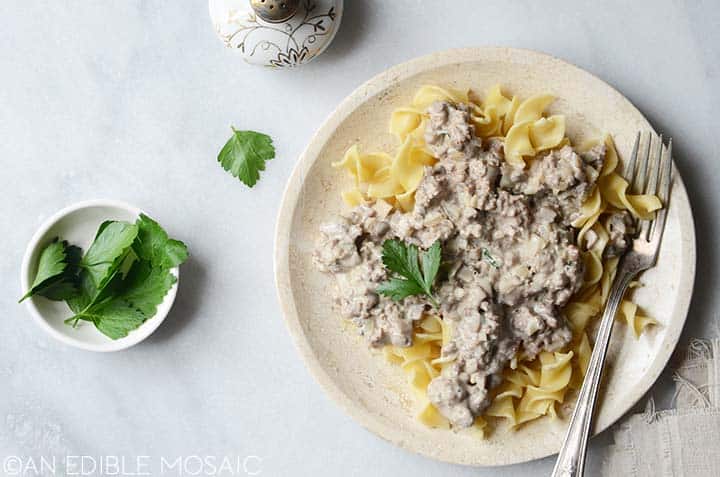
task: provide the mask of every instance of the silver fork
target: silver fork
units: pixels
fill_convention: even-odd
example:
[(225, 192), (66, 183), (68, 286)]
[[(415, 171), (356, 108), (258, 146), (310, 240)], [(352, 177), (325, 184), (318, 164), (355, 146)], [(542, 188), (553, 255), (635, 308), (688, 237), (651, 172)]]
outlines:
[(670, 194), (672, 167), (672, 138), (665, 149), (663, 142), (662, 135), (654, 140), (649, 132), (645, 151), (640, 151), (641, 134), (638, 132), (630, 160), (624, 174), (632, 193), (658, 194), (664, 206), (655, 216), (653, 220), (641, 220), (631, 248), (623, 257), (618, 268), (599, 327), (594, 347), (583, 384), (581, 388), (565, 439), (552, 474), (553, 477), (574, 477), (583, 475), (587, 445), (591, 430), (594, 411), (615, 316), (628, 286), (639, 273), (654, 266), (657, 259), (665, 224)]

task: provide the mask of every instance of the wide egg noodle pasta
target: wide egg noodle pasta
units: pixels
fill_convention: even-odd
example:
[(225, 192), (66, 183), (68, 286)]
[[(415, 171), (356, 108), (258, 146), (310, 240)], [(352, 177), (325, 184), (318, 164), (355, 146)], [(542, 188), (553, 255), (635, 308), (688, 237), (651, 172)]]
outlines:
[(578, 358), (578, 363), (581, 377), (585, 377), (587, 370), (590, 360), (592, 350), (591, 349), (589, 339), (586, 332), (583, 332), (580, 341), (575, 350), (575, 352)]
[(413, 210), (415, 204), (414, 191), (409, 191), (411, 192), (406, 192), (395, 196), (397, 203), (404, 212), (409, 212)]
[(490, 106), (482, 110), (481, 114), (474, 114), (470, 116), (475, 129), (476, 134), (482, 137), (490, 137), (498, 135), (502, 128), (502, 120), (498, 113), (497, 109), (493, 106)]
[[(617, 269), (619, 258), (606, 258), (604, 254), (609, 238), (606, 222), (610, 212), (627, 209), (635, 218), (648, 218), (663, 205), (656, 196), (630, 194), (627, 182), (616, 170), (620, 162), (611, 137), (607, 136), (586, 143), (580, 151), (604, 144), (606, 155), (597, 185), (588, 195), (572, 225), (578, 229), (577, 240), (586, 269), (582, 288), (565, 308), (564, 313), (574, 337), (565, 350), (541, 353), (530, 360), (521, 350), (506, 369), (503, 382), (493, 392), (493, 401), (482, 417), (477, 418), (472, 431), (484, 436), (490, 426), (485, 417), (507, 421), (514, 428), (543, 416), (558, 417), (557, 403), (563, 403), (568, 389), (580, 387), (593, 351), (587, 330), (605, 306)], [(467, 104), (476, 135), (484, 139), (494, 137), (503, 141), (505, 160), (516, 167), (524, 168), (536, 155), (571, 144), (566, 135), (565, 117), (561, 115), (545, 116), (545, 109), (556, 99), (551, 95), (539, 94), (523, 100), (516, 96), (506, 96), (499, 85), (491, 87), (482, 98), (473, 91), (463, 92), (428, 84), (418, 90), (410, 106), (396, 109), (390, 117), (389, 132), (399, 139), (399, 147), (395, 154), (380, 152), (363, 154), (357, 145), (350, 146), (341, 160), (331, 165), (347, 171), (354, 178), (354, 187), (342, 193), (343, 200), (351, 206), (376, 202), (388, 211), (394, 207), (406, 212), (413, 211), (415, 191), (425, 175), (425, 169), (438, 162), (426, 148), (424, 135), (428, 119), (427, 108), (436, 101)], [(449, 429), (451, 424), (430, 402), (427, 396), (427, 385), (455, 360), (455, 355), (442, 355), (442, 348), (451, 341), (452, 329), (440, 316), (428, 313), (415, 326), (413, 346), (402, 348), (388, 345), (383, 348), (385, 358), (405, 371), (410, 387), (416, 395), (419, 408), (417, 419), (429, 427)], [(617, 319), (626, 323), (636, 337), (656, 321), (639, 312), (637, 305), (627, 299), (622, 302)]]
[(605, 204), (603, 202), (603, 197), (597, 186), (591, 195), (590, 195), (582, 205), (578, 216), (572, 223), (573, 227), (580, 228), (578, 243), (582, 243), (583, 237), (599, 218), (600, 214), (604, 212), (606, 208)]
[(410, 159), (414, 162), (420, 164), (424, 166), (430, 166), (434, 165), (437, 161), (431, 154), (424, 149), (416, 146), (411, 149), (410, 155)]
[(424, 175), (424, 165), (420, 162), (413, 160), (412, 155), (414, 147), (411, 139), (407, 138), (397, 153), (391, 165), (391, 174), (403, 188), (405, 193), (411, 193), (416, 190)]
[(403, 188), (391, 171), (391, 166), (386, 166), (375, 173), (372, 180), (368, 182), (367, 189), (367, 197), (375, 199), (384, 199), (393, 198), (397, 195), (403, 194)]
[(345, 168), (357, 181), (357, 164), (360, 156), (359, 149), (358, 145), (355, 144), (348, 148), (343, 157), (340, 161), (334, 162), (331, 165), (336, 168)]
[(504, 117), (510, 112), (513, 102), (512, 100), (503, 95), (500, 85), (496, 85), (488, 90), (485, 100), (486, 107), (494, 107), (500, 117)]
[(448, 429), (450, 428), (450, 422), (426, 399), (421, 411), (415, 416), (419, 421), (429, 427), (435, 428)]
[(450, 89), (447, 89), (432, 85), (427, 85), (420, 88), (413, 99), (412, 105), (413, 107), (424, 111), (433, 103), (439, 101), (446, 101), (454, 103), (468, 103), (468, 94)]
[(504, 145), (505, 160), (513, 166), (517, 168), (525, 168), (524, 156), (530, 156), (534, 155), (535, 151), (530, 138), (530, 132), (531, 122), (522, 122), (513, 126), (509, 131), (506, 137)]
[(371, 183), (375, 178), (378, 172), (392, 164), (392, 159), (388, 154), (382, 153), (374, 153), (370, 154), (358, 155), (356, 168), (357, 170), (357, 181), (360, 183)]
[(565, 117), (561, 115), (555, 115), (547, 118), (541, 118), (535, 121), (530, 129), (530, 139), (534, 148), (536, 153), (554, 148), (558, 146), (565, 137)]
[[(388, 361), (399, 366), (406, 372), (410, 386), (418, 397), (420, 410), (415, 417), (428, 427), (446, 429), (450, 429), (450, 423), (427, 398), (426, 389), (431, 379), (439, 375), (444, 364), (439, 357), (442, 344), (449, 342), (451, 331), (447, 324), (436, 315), (426, 314), (415, 327), (414, 343), (412, 347), (403, 348), (392, 346), (383, 347), (383, 353)], [(483, 438), (487, 427), (487, 421), (481, 417), (477, 417), (471, 432), (476, 433), (478, 437)]]
[(616, 170), (619, 163), (618, 155), (611, 136), (607, 135), (601, 140), (594, 140), (586, 142), (581, 149), (588, 150), (592, 147), (604, 143), (606, 150), (606, 158), (597, 187), (602, 197), (603, 202), (618, 210), (627, 210), (637, 219), (646, 220), (652, 218), (654, 211), (662, 208), (662, 204), (657, 196), (644, 194), (635, 195), (628, 194), (629, 184)]
[(362, 193), (357, 189), (353, 189), (341, 192), (341, 196), (344, 202), (351, 207), (355, 207), (365, 203), (365, 200)]
[(619, 163), (619, 158), (612, 137), (607, 133), (603, 139), (603, 142), (606, 147), (606, 152), (605, 161), (601, 172), (601, 176), (606, 176), (614, 172), (617, 167)]
[(638, 305), (629, 300), (623, 300), (621, 304), (620, 313), (618, 313), (618, 317), (622, 316), (626, 322), (627, 326), (631, 328), (634, 334), (635, 338), (638, 338), (646, 327), (657, 324), (657, 321), (650, 317), (644, 315), (639, 312)]
[(503, 135), (507, 135), (510, 128), (514, 125), (514, 121), (515, 115), (520, 104), (520, 102), (518, 98), (514, 96), (511, 101), (508, 111), (505, 116), (503, 122)]
[[(603, 254), (606, 246), (609, 240), (609, 234), (604, 226), (596, 222), (592, 226), (590, 230), (594, 237), (592, 245), (582, 252), (585, 265), (584, 287), (594, 285), (601, 282), (604, 270), (603, 261)], [(578, 233), (578, 243), (583, 244), (583, 237)]]
[(517, 415), (520, 416), (516, 424), (520, 424), (529, 420), (535, 415), (539, 416), (549, 414), (556, 416), (555, 404), (563, 402), (572, 374), (572, 360), (574, 353), (570, 351), (566, 353), (554, 352), (556, 353), (544, 352), (539, 354), (540, 367), (540, 384), (527, 386), (524, 393), (517, 406)]
[(532, 96), (521, 103), (518, 107), (513, 119), (515, 123), (534, 122), (541, 118), (544, 111), (555, 99), (552, 95), (542, 94)]
[(424, 148), (418, 145), (411, 135), (407, 135), (405, 140), (393, 158), (385, 152), (378, 152), (366, 154), (361, 153), (357, 145), (351, 146), (346, 152), (341, 160), (332, 164), (333, 167), (345, 169), (354, 179), (354, 188), (342, 193), (343, 200), (352, 207), (377, 199), (382, 199), (392, 203), (397, 203), (403, 211), (410, 211), (414, 206), (414, 193), (424, 175), (424, 167), (433, 165), (436, 161)]
[(420, 126), (424, 119), (422, 111), (416, 108), (399, 108), (392, 112), (389, 128), (390, 132), (398, 137), (402, 141)]
[(604, 200), (617, 209), (622, 210), (628, 210), (636, 219), (650, 220), (653, 216), (653, 212), (663, 207), (662, 204), (657, 196), (644, 194), (636, 195), (628, 194), (629, 183), (615, 171), (607, 176), (600, 178), (600, 187)]
[(517, 423), (516, 406), (514, 401), (522, 397), (524, 390), (521, 386), (512, 384), (503, 383), (501, 387), (508, 389), (501, 389), (497, 396), (496, 395), (491, 404), (485, 412), (485, 416), (506, 419), (514, 427)]
[[(505, 160), (517, 168), (524, 168), (526, 164), (526, 158), (534, 157), (541, 152), (559, 147), (565, 140), (565, 118), (561, 115), (556, 115), (548, 118), (543, 117), (533, 120), (528, 120), (517, 122), (510, 128), (505, 139), (504, 148)], [(534, 117), (526, 113), (525, 116)]]

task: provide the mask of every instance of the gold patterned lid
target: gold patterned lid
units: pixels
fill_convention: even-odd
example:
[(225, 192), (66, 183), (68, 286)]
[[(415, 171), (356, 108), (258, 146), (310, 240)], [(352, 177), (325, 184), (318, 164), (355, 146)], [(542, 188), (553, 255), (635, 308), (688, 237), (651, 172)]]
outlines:
[(308, 62), (321, 54), (328, 47), (335, 35), (340, 24), (343, 8), (343, 0), (209, 0), (210, 16), (217, 33), (226, 46), (239, 52), (246, 61), (251, 64), (276, 68), (297, 66)]

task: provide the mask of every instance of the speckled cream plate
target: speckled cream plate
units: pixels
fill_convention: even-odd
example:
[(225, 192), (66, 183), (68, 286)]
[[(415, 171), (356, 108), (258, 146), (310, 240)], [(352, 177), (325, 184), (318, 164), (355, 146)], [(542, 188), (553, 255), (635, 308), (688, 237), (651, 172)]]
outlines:
[[(567, 115), (568, 135), (576, 141), (607, 131), (613, 135), (621, 156), (628, 157), (636, 132), (653, 129), (646, 119), (625, 97), (598, 78), (566, 62), (536, 52), (505, 48), (477, 48), (445, 51), (396, 66), (365, 83), (341, 103), (313, 137), (289, 180), (278, 218), (275, 248), (275, 273), (280, 301), (288, 326), (307, 365), (328, 394), (364, 427), (394, 444), (429, 457), (453, 463), (475, 465), (500, 465), (533, 460), (559, 451), (568, 420), (541, 419), (514, 431), (501, 425), (484, 441), (471, 433), (426, 428), (414, 419), (414, 398), (399, 367), (386, 363), (381, 355), (370, 350), (357, 333), (334, 312), (331, 300), (332, 278), (316, 271), (311, 264), (311, 253), (319, 225), (344, 208), (339, 193), (350, 185), (350, 179), (331, 166), (351, 144), (359, 142), (368, 150), (390, 150), (397, 146), (395, 138), (387, 132), (390, 113), (395, 107), (408, 104), (419, 86), (430, 83), (459, 88), (473, 87), (481, 91), (499, 82), (509, 92), (525, 97), (545, 91), (558, 98), (549, 111)], [(597, 419), (596, 432), (607, 428), (634, 405), (659, 376), (678, 341), (690, 303), (695, 271), (695, 238), (691, 210), (684, 185), (676, 171), (665, 237), (658, 265), (643, 275), (644, 288), (637, 290), (634, 300), (661, 324), (636, 340), (623, 324), (615, 326), (605, 382), (606, 388)], [(567, 416), (572, 409), (572, 395), (562, 408)]]

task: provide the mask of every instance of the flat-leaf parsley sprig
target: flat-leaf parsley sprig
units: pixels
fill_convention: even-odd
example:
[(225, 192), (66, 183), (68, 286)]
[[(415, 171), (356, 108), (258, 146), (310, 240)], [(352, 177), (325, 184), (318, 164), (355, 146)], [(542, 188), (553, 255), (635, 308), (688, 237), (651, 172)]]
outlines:
[(379, 285), (377, 292), (394, 300), (399, 301), (409, 296), (420, 295), (425, 295), (436, 309), (439, 305), (432, 292), (432, 288), (441, 263), (442, 254), (440, 242), (436, 241), (428, 250), (419, 255), (418, 247), (412, 244), (408, 245), (397, 239), (385, 240), (383, 244), (382, 257), (383, 263), (387, 269), (393, 272), (394, 276)]
[(37, 274), (29, 290), (19, 301), (21, 302), (30, 297), (36, 295), (43, 296), (52, 300), (62, 300), (73, 296), (77, 293), (78, 283), (79, 264), (81, 260), (82, 252), (79, 247), (69, 245), (67, 241), (61, 241), (56, 237), (41, 253), (39, 260)]

